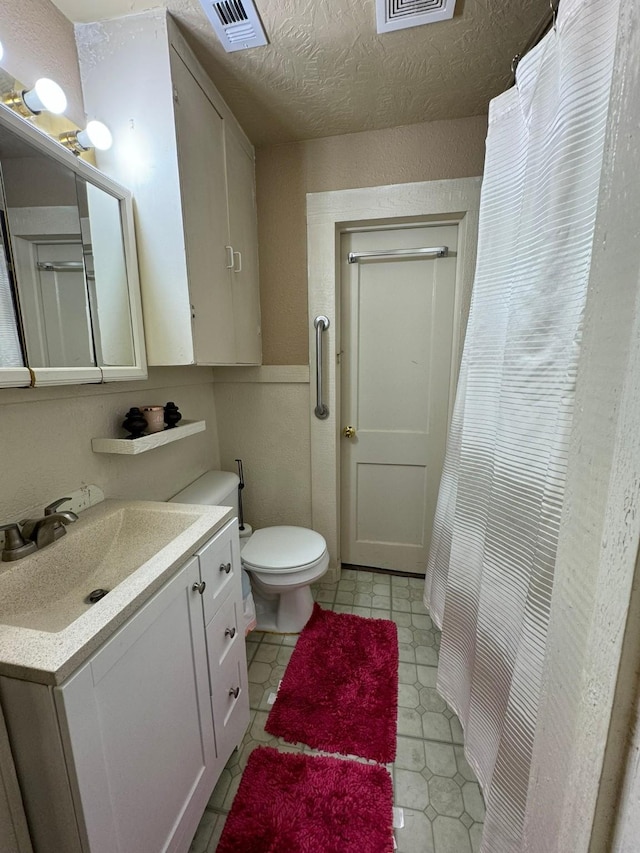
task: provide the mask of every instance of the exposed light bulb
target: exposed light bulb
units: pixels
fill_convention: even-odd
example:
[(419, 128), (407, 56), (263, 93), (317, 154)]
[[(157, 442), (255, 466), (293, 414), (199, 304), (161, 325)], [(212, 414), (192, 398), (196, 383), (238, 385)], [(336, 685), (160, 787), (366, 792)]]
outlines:
[(23, 93), (22, 99), (28, 108), (33, 114), (37, 114), (45, 110), (54, 114), (62, 114), (65, 110), (67, 106), (67, 99), (65, 94), (61, 87), (53, 81), (47, 78), (41, 78), (35, 82), (34, 88), (28, 91)]
[(93, 120), (89, 122), (84, 130), (68, 131), (60, 135), (58, 139), (60, 143), (77, 155), (82, 154), (91, 148), (95, 148), (99, 150), (106, 150), (110, 148), (112, 144), (112, 136), (108, 127), (101, 122)]
[(108, 150), (111, 146), (113, 141), (111, 132), (107, 126), (99, 121), (94, 120), (89, 121), (85, 129), (77, 133), (77, 141), (84, 149), (93, 148), (100, 150)]

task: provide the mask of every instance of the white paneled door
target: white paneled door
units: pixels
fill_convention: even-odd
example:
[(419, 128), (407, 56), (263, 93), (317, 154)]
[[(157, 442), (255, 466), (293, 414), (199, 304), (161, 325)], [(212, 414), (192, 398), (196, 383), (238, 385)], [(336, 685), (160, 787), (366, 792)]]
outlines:
[[(342, 234), (341, 366), (341, 562), (405, 572), (424, 573), (444, 454), (453, 384), (456, 295), (456, 271), (457, 225), (437, 225)], [(391, 258), (347, 264), (347, 253), (430, 247), (448, 246), (449, 256), (440, 258)]]

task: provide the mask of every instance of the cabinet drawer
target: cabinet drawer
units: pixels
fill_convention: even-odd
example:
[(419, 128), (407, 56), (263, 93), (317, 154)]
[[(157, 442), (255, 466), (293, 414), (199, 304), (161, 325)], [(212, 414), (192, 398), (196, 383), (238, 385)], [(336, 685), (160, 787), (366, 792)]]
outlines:
[(247, 682), (246, 656), (244, 642), (244, 638), (240, 638), (232, 652), (228, 654), (219, 668), (211, 665), (212, 703), (217, 754), (226, 762), (235, 747), (239, 745), (246, 731), (249, 721), (249, 702)]
[(215, 672), (216, 667), (221, 666), (229, 655), (235, 652), (236, 646), (244, 642), (243, 634), (240, 628), (241, 623), (238, 600), (236, 596), (232, 594), (224, 601), (215, 617), (207, 624), (206, 633), (209, 660), (211, 672)]
[(205, 625), (214, 617), (222, 601), (233, 588), (240, 588), (240, 563), (237, 533), (234, 520), (198, 552), (201, 579), (206, 583), (203, 597)]

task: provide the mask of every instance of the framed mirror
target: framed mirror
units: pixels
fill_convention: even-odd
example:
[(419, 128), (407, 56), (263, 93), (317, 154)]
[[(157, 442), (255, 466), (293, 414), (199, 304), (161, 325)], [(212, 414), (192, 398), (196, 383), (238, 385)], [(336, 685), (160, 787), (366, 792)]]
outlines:
[(5, 106), (0, 104), (0, 229), (2, 236), (0, 257), (0, 385), (57, 384), (107, 381), (147, 377), (130, 193)]

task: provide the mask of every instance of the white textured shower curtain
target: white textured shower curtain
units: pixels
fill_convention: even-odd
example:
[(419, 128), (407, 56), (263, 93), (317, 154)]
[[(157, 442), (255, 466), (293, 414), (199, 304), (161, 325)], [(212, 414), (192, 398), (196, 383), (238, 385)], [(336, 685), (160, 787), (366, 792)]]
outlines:
[(591, 256), (619, 10), (618, 0), (561, 0), (556, 27), (519, 63), (516, 87), (491, 102), (480, 216), (478, 257), (473, 296), (426, 577), (425, 602), (442, 633), (437, 687), (460, 716), (465, 733), (465, 749), (483, 787), (487, 808), (482, 853), (516, 853), (520, 847), (548, 621), (574, 399), (574, 389)]

